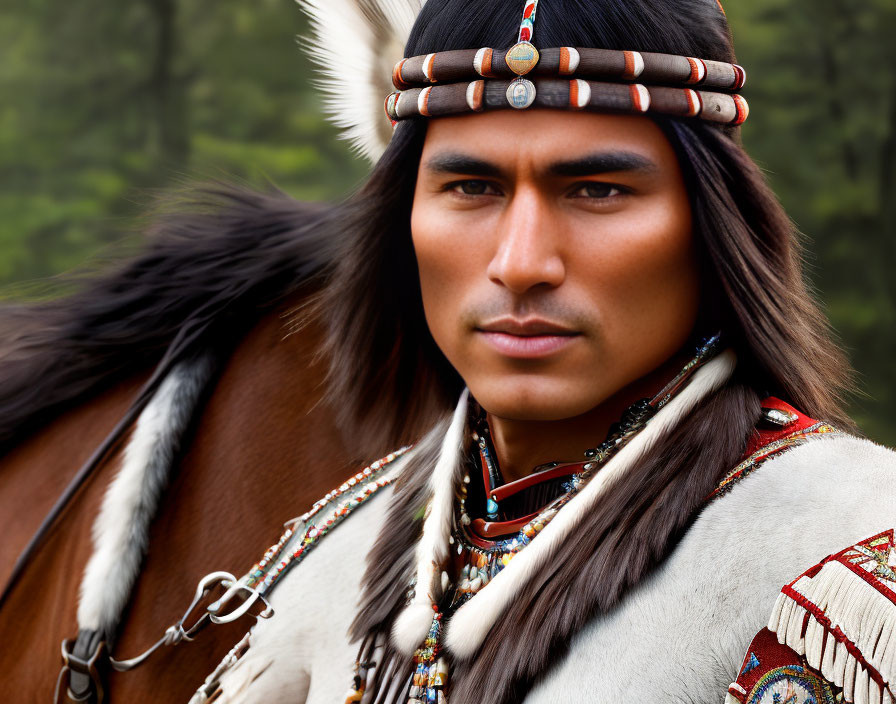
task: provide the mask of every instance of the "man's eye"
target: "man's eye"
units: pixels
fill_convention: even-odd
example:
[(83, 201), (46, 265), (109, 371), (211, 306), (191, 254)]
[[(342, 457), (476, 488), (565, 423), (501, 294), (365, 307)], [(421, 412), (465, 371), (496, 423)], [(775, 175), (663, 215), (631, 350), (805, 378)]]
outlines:
[(483, 195), (494, 195), (496, 191), (493, 186), (486, 181), (480, 180), (466, 180), (451, 184), (450, 189), (455, 191), (464, 195), (476, 196)]
[(594, 182), (580, 184), (572, 193), (572, 197), (580, 198), (603, 199), (621, 195), (623, 191), (617, 186), (610, 184)]

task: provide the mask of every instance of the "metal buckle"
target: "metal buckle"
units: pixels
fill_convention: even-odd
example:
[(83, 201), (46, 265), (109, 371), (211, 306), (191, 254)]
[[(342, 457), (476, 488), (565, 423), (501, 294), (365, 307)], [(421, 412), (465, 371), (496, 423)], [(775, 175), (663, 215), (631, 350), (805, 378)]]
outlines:
[[(104, 690), (101, 676), (96, 665), (107, 649), (104, 641), (99, 642), (89, 659), (85, 660), (75, 655), (72, 651), (76, 639), (67, 639), (62, 642), (61, 651), (64, 664), (57, 679), (54, 697), (55, 704), (64, 704), (68, 702), (89, 702), (93, 701), (97, 704), (102, 704), (104, 697)], [(73, 671), (87, 676), (92, 684), (93, 690), (88, 689), (83, 695), (78, 695), (70, 690), (70, 676)]]
[[(270, 618), (273, 614), (273, 610), (265, 598), (260, 592), (240, 581), (232, 584), (221, 598), (207, 607), (207, 612), (211, 621), (216, 624), (224, 624), (233, 622), (249, 612), (253, 605), (260, 599), (264, 607), (256, 616), (256, 618)], [(229, 613), (222, 613), (222, 608), (232, 601), (238, 595), (244, 600)]]

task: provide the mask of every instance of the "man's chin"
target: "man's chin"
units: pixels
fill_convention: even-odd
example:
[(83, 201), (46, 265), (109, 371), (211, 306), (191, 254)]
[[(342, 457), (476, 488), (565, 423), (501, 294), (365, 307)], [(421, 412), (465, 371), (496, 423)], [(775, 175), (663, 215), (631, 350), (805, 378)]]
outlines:
[(468, 385), (473, 396), (488, 413), (501, 418), (518, 421), (559, 421), (579, 416), (589, 411), (603, 400), (595, 397), (592, 380), (558, 379), (545, 378), (540, 375), (514, 376), (504, 379), (494, 377), (469, 380)]

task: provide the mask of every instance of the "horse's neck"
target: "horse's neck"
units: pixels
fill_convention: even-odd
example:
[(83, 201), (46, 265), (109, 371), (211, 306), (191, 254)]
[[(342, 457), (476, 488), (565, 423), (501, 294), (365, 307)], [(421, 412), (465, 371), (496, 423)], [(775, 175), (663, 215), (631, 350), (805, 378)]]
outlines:
[[(314, 362), (321, 339), (321, 329), (313, 323), (289, 336), (284, 313), (296, 305), (294, 301), (264, 317), (237, 347), (218, 380), (173, 477), (150, 532), (150, 548), (116, 646), (116, 655), (135, 655), (157, 639), (161, 629), (181, 615), (200, 576), (216, 569), (242, 570), (257, 557), (258, 546), (276, 540), (283, 518), (314, 501), (353, 465), (326, 404), (319, 404), (325, 360)], [(6, 625), (25, 634), (33, 652), (42, 653), (22, 669), (20, 662), (3, 663), (5, 672), (22, 672), (19, 692), (33, 690), (35, 681), (53, 682), (59, 667), (59, 642), (77, 634), (76, 612), (78, 583), (92, 550), (91, 529), (106, 488), (121, 463), (118, 454), (108, 460), (75, 499), (0, 613), (0, 633)], [(141, 380), (130, 381), (69, 412), (24, 443), (0, 463), (0, 511), (19, 518), (8, 525), (0, 553), (0, 573), (8, 573), (15, 558), (71, 476), (126, 410)], [(167, 653), (149, 661), (141, 670), (110, 678), (110, 695), (125, 701), (138, 692), (155, 691), (164, 682), (166, 700), (185, 700), (191, 688), (231, 646), (237, 627), (203, 635), (206, 647), (178, 647), (176, 658)]]

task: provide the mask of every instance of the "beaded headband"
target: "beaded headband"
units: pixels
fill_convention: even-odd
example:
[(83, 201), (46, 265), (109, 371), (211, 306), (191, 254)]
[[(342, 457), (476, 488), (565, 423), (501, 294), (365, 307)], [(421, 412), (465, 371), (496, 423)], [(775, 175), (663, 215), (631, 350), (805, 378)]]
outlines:
[(403, 59), (396, 64), (391, 78), (397, 90), (386, 97), (385, 110), (393, 125), (401, 120), (417, 116), (434, 117), (505, 108), (523, 109), (537, 107), (644, 113), (649, 111), (679, 117), (692, 117), (736, 127), (747, 119), (749, 108), (745, 99), (737, 93), (745, 84), (746, 72), (739, 65), (675, 55), (642, 52), (568, 47), (538, 49), (531, 43), (538, 0), (526, 0), (517, 43), (505, 52), (490, 49), (447, 51)]

